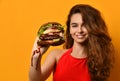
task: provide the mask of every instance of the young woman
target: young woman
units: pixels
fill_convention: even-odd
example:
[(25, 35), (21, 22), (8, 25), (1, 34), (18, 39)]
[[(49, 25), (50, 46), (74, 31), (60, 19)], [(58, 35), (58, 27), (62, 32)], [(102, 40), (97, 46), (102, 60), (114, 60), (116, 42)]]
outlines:
[(56, 49), (51, 52), (47, 57), (46, 60), (42, 66), (41, 64), (41, 60), (43, 55), (47, 50), (50, 47), (48, 46), (42, 47), (37, 45), (38, 38), (36, 38), (33, 49), (32, 57), (31, 61), (32, 65), (30, 66), (30, 70), (29, 75), (30, 81), (44, 81), (48, 78), (52, 71), (53, 71), (53, 81), (107, 81), (109, 76), (110, 76), (110, 71), (113, 65), (114, 61), (114, 50), (113, 46), (111, 42), (111, 39), (108, 32), (107, 27), (99, 11), (89, 5), (83, 4), (79, 4), (72, 7), (68, 16), (67, 22), (66, 23), (67, 27), (66, 34), (66, 42), (64, 46), (65, 48), (64, 50), (60, 50)]

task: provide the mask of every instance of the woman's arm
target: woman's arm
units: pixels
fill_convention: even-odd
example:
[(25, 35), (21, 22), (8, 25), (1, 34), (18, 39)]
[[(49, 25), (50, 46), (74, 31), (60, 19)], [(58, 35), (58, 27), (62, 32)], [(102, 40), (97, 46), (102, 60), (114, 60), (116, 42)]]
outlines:
[(36, 41), (38, 40), (36, 39), (33, 49), (32, 57), (31, 60), (31, 64), (29, 73), (29, 77), (30, 81), (45, 81), (48, 77), (52, 71), (54, 67), (56, 59), (55, 61), (55, 52), (54, 51), (49, 54), (48, 55), (43, 65), (41, 65), (41, 62), (42, 56), (48, 48), (49, 47), (41, 47), (37, 46)]

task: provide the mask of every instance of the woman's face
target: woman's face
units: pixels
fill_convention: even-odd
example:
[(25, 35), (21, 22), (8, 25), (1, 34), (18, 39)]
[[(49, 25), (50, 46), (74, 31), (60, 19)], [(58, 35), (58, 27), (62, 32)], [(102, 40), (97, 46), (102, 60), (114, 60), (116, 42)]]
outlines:
[(86, 28), (83, 24), (82, 15), (79, 13), (75, 13), (77, 14), (73, 14), (71, 18), (70, 25), (70, 33), (71, 35), (74, 40), (74, 42), (81, 43), (83, 43), (88, 37), (88, 32)]

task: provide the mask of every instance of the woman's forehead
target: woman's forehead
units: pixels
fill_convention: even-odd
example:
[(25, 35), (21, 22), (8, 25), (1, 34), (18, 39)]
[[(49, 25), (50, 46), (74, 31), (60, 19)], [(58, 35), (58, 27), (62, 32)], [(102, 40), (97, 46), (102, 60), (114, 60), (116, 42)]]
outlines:
[(80, 13), (75, 13), (77, 14), (73, 14), (71, 17), (71, 22), (69, 23), (81, 23), (82, 24), (83, 23), (82, 16)]

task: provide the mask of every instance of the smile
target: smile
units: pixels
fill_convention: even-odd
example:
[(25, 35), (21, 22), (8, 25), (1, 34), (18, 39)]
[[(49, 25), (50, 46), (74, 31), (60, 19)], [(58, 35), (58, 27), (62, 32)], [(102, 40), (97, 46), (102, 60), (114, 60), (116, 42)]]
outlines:
[(84, 35), (76, 35), (77, 38), (80, 39), (84, 38), (86, 36)]

